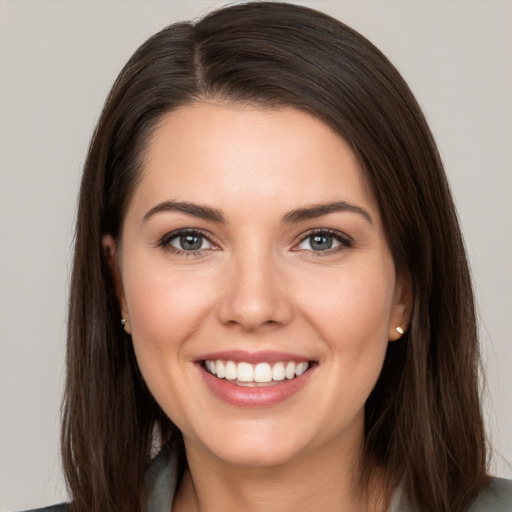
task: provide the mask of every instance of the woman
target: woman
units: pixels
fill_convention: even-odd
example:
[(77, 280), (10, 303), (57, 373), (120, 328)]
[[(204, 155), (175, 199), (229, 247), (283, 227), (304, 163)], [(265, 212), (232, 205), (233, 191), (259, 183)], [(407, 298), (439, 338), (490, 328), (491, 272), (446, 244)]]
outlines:
[(79, 204), (69, 317), (66, 393), (61, 451), (74, 511), (186, 510), (432, 510), (436, 511), (507, 510), (512, 502), (511, 484), (487, 477), (486, 450), (477, 386), (478, 346), (470, 278), (456, 214), (437, 149), (419, 108), (403, 79), (382, 54), (359, 34), (321, 13), (289, 4), (257, 3), (224, 8), (195, 23), (175, 24), (152, 37), (134, 54), (115, 83), (98, 124), (85, 167)]

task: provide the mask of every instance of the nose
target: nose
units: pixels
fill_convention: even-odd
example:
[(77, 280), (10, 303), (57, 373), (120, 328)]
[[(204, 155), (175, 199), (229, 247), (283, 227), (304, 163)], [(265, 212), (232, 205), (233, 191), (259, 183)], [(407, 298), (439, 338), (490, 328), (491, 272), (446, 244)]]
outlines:
[(269, 255), (258, 255), (254, 253), (250, 255), (241, 256), (232, 261), (223, 286), (223, 291), (218, 307), (218, 318), (221, 323), (228, 326), (237, 326), (248, 332), (254, 332), (285, 325), (289, 323), (293, 316), (293, 309), (284, 277), (277, 264), (272, 259)]

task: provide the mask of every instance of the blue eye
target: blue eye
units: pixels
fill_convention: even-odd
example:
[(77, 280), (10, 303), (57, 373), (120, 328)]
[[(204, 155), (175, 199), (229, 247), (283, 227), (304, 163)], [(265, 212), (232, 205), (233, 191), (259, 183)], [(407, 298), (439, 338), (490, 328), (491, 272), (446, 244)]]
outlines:
[(161, 245), (177, 252), (195, 252), (214, 248), (214, 245), (202, 234), (194, 231), (186, 232), (181, 231), (167, 236), (162, 240)]
[(347, 238), (338, 233), (331, 233), (328, 231), (318, 231), (309, 234), (296, 246), (300, 250), (304, 250), (318, 252), (336, 251), (344, 246), (350, 246), (351, 244)]

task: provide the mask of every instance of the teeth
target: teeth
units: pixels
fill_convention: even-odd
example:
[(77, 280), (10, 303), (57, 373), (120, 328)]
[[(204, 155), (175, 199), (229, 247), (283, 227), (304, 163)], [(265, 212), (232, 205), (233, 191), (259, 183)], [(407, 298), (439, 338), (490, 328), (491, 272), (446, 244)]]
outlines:
[(228, 361), (225, 366), (225, 378), (229, 380), (236, 380), (237, 378), (237, 367), (234, 362), (230, 361)]
[(296, 367), (295, 371), (295, 375), (298, 376), (302, 375), (307, 369), (308, 367), (308, 363), (306, 362), (300, 362)]
[(254, 382), (258, 382), (263, 383), (272, 381), (273, 376), (273, 372), (271, 366), (267, 363), (260, 363), (255, 366), (254, 371), (254, 379), (253, 377)]
[(292, 361), (286, 362), (277, 362), (272, 365), (265, 362), (259, 363), (255, 365), (245, 362), (236, 363), (232, 361), (212, 360), (207, 360), (204, 365), (208, 372), (220, 378), (224, 378), (241, 383), (271, 383), (274, 381), (282, 381), (286, 379), (290, 380), (301, 375), (309, 368), (309, 362), (303, 362), (297, 363)]
[(280, 381), (284, 380), (286, 376), (285, 373), (285, 368), (284, 363), (280, 362), (278, 362), (273, 366), (272, 371), (272, 380), (279, 381)]
[(216, 376), (219, 378), (224, 378), (225, 376), (225, 367), (223, 362), (222, 361), (218, 361), (214, 364), (216, 364)]
[(244, 382), (254, 382), (254, 370), (252, 365), (244, 362), (239, 362), (237, 369), (237, 380)]
[(216, 363), (213, 361), (206, 361), (206, 366), (209, 371), (213, 374), (216, 375), (217, 370), (216, 369)]

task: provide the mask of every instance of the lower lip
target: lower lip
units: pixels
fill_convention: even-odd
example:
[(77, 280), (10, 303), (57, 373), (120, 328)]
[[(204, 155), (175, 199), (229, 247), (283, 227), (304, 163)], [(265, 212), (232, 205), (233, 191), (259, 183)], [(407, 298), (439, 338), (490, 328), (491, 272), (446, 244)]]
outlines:
[(198, 365), (202, 377), (209, 390), (222, 400), (232, 405), (239, 407), (267, 407), (278, 404), (288, 399), (300, 391), (305, 385), (309, 379), (313, 370), (312, 368), (308, 369), (305, 373), (293, 379), (280, 381), (278, 383), (267, 386), (253, 387), (239, 386), (227, 379), (220, 379), (209, 373), (200, 365)]

